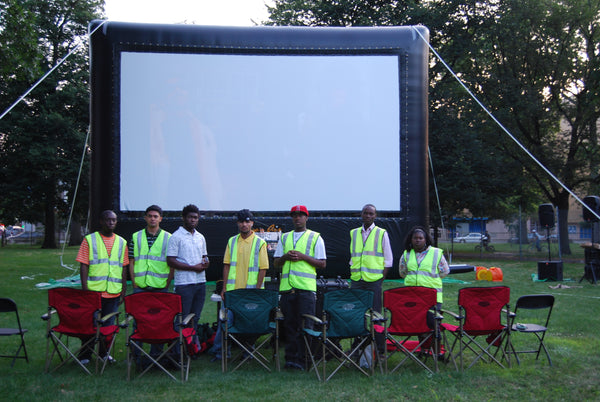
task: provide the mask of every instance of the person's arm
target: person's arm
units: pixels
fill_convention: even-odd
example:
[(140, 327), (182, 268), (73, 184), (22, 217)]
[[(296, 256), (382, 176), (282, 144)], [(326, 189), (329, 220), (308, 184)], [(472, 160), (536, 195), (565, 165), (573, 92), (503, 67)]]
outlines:
[[(188, 271), (198, 272), (199, 273), (207, 269), (210, 263), (205, 263), (201, 262), (194, 265), (190, 265), (177, 260), (177, 257), (167, 256), (167, 263), (171, 268), (179, 270)], [(202, 258), (207, 257), (206, 255)]]
[(388, 234), (386, 230), (383, 235), (383, 239), (382, 246), (384, 257), (384, 262), (383, 279), (385, 280), (387, 276), (388, 270), (392, 267), (393, 263), (393, 255), (391, 246)]
[[(122, 289), (120, 297), (120, 303), (122, 303), (126, 294), (127, 290), (127, 275), (130, 263), (129, 265), (123, 266), (122, 273)], [(132, 284), (134, 281), (132, 276), (132, 278)]]
[(407, 276), (408, 272), (406, 261), (406, 256), (407, 256), (406, 252), (404, 252), (400, 259), (399, 266), (399, 275), (401, 278), (405, 278)]
[(229, 277), (230, 264), (224, 264), (223, 267), (223, 276), (222, 274), (223, 285), (221, 293), (221, 297), (222, 299), (224, 298), (224, 294), (226, 291), (227, 283), (228, 275)]
[(261, 289), (263, 284), (264, 279), (266, 275), (266, 269), (260, 269), (258, 274), (257, 285), (257, 289)]
[(448, 264), (444, 256), (442, 255), (440, 262), (438, 266), (439, 274), (441, 278), (443, 278), (447, 276), (450, 272), (450, 269)]
[(82, 290), (88, 291), (88, 282), (89, 266), (88, 264), (80, 263), (80, 275)]
[(132, 282), (132, 286), (134, 289), (138, 287), (137, 286), (135, 282), (135, 272), (134, 274), (135, 268), (134, 270), (135, 259), (132, 257), (130, 257), (130, 262), (128, 266), (129, 274), (130, 277)]

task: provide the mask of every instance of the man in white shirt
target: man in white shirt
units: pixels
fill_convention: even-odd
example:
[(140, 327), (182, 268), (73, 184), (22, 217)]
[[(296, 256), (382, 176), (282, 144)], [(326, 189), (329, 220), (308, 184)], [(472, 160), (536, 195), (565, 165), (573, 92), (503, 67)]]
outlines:
[(200, 318), (204, 303), (206, 291), (206, 276), (205, 272), (209, 265), (205, 237), (195, 229), (199, 219), (199, 208), (191, 203), (182, 209), (183, 226), (178, 228), (170, 238), (167, 253), (167, 263), (174, 271), (174, 280), (175, 292), (182, 297), (182, 308), (184, 317), (190, 313), (194, 313), (194, 329)]

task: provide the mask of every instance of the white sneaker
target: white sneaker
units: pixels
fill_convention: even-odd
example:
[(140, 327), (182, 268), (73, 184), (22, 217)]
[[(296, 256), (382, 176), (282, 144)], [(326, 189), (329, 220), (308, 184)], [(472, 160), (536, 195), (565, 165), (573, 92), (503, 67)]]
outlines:
[(88, 359), (82, 359), (80, 360), (81, 364), (86, 365), (90, 363), (90, 360)]
[(112, 356), (108, 355), (106, 356), (105, 356), (103, 360), (107, 361), (112, 364), (116, 363), (116, 361)]

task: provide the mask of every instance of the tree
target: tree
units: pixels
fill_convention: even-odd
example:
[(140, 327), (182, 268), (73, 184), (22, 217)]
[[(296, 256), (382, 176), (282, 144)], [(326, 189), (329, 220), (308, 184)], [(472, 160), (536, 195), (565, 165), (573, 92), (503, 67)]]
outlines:
[[(2, 93), (0, 106), (3, 111), (32, 85), (44, 72), (48, 71), (71, 51), (77, 48), (71, 56), (7, 115), (0, 122), (0, 159), (1, 163), (0, 180), (0, 212), (5, 219), (12, 220), (19, 219), (34, 222), (42, 221), (45, 225), (44, 248), (56, 248), (55, 229), (55, 214), (68, 211), (74, 192), (80, 160), (89, 121), (89, 100), (87, 58), (85, 39), (88, 22), (99, 16), (103, 9), (103, 0), (10, 0), (0, 2), (0, 49), (10, 49), (0, 56), (2, 61), (7, 60), (7, 67), (0, 70), (0, 89)], [(85, 216), (86, 200), (81, 200), (77, 208), (80, 215)], [(24, 39), (17, 38), (21, 33), (21, 26), (26, 27)], [(85, 173), (81, 178), (88, 179)]]
[[(597, 189), (600, 181), (597, 129), (599, 107), (600, 1), (576, 0), (567, 2), (548, 0), (474, 0), (392, 1), (327, 1), (277, 0), (270, 10), (272, 23), (298, 25), (407, 25), (423, 22), (431, 31), (431, 44), (480, 100), (531, 154), (552, 172), (569, 188), (577, 190)], [(569, 253), (567, 221), (569, 194), (491, 120), (460, 86), (439, 60), (432, 57), (430, 103), (430, 144), (444, 213), (450, 216), (468, 208), (472, 213), (507, 218), (520, 207), (531, 212), (536, 204), (547, 200), (558, 206), (562, 253)]]

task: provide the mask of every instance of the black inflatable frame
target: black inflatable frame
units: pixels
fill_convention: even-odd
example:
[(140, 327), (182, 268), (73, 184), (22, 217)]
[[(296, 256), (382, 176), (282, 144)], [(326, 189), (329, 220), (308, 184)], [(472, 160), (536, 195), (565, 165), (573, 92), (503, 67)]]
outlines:
[[(112, 209), (118, 214), (117, 232), (128, 239), (134, 231), (144, 227), (143, 211), (120, 211), (119, 59), (122, 51), (224, 54), (275, 54), (344, 55), (353, 54), (394, 55), (398, 57), (400, 79), (400, 205), (396, 211), (381, 211), (377, 224), (389, 231), (393, 249), (395, 268), (403, 250), (404, 234), (415, 224), (424, 225), (428, 224), (428, 166), (427, 162), (428, 114), (427, 96), (428, 88), (428, 46), (421, 36), (428, 40), (429, 32), (424, 26), (339, 28), (329, 27), (226, 27), (183, 25), (157, 25), (114, 22), (97, 20), (90, 23), (91, 41), (90, 49), (91, 113), (91, 165), (90, 210), (93, 231), (98, 228), (98, 217), (103, 210)], [(328, 261), (324, 277), (349, 276), (349, 230), (361, 224), (358, 211), (354, 214), (338, 211), (311, 211), (308, 227), (322, 234), (326, 244)], [(199, 224), (199, 229), (206, 237), (211, 266), (208, 273), (208, 280), (220, 279), (223, 255), (227, 239), (238, 232), (233, 211), (206, 211)], [(281, 211), (256, 211), (255, 227), (262, 228), (277, 226), (286, 231), (293, 229), (285, 205)], [(162, 227), (173, 232), (181, 223), (180, 211), (167, 211)], [(363, 188), (357, 188), (356, 192), (369, 192), (368, 184)], [(390, 276), (397, 277), (397, 270), (393, 269)]]

